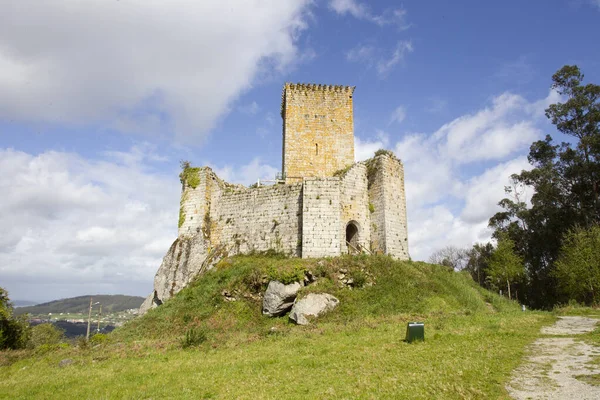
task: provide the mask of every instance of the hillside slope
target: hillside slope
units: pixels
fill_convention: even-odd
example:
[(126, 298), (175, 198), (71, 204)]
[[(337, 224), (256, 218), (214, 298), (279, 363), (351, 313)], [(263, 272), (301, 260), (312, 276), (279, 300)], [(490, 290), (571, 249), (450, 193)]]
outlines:
[[(271, 319), (263, 316), (261, 312), (261, 296), (270, 280), (275, 279), (287, 283), (304, 280), (307, 275), (315, 277), (315, 281), (300, 290), (299, 299), (311, 292), (327, 292), (340, 299), (340, 306), (334, 311), (319, 320), (345, 324), (352, 320), (389, 315), (406, 314), (417, 315), (490, 313), (497, 309), (518, 310), (518, 305), (483, 289), (474, 283), (468, 274), (451, 271), (445, 267), (421, 262), (397, 261), (385, 256), (348, 256), (321, 260), (256, 256), (236, 256), (222, 261), (212, 270), (200, 277), (163, 305), (134, 320), (114, 334), (122, 339), (128, 336), (147, 339), (180, 337), (190, 328), (201, 328), (213, 335), (218, 342), (232, 335), (246, 335), (263, 334), (277, 323), (281, 329), (287, 329), (287, 317)], [(341, 283), (342, 276), (354, 280), (354, 288)]]
[[(517, 304), (477, 287), (468, 275), (425, 263), (398, 262), (386, 257), (346, 257), (317, 260), (287, 259), (257, 256), (239, 256), (224, 260), (161, 306), (119, 328), (107, 336), (100, 336), (93, 346), (63, 347), (14, 362), (0, 352), (0, 398), (203, 398), (226, 399), (393, 398), (411, 399), (508, 398), (504, 385), (522, 358), (524, 347), (539, 336), (540, 326), (554, 320), (549, 313), (521, 312)], [(328, 292), (339, 298), (340, 306), (307, 326), (295, 326), (287, 317), (269, 318), (261, 314), (261, 296), (270, 278), (288, 282), (306, 277), (308, 272), (316, 278), (315, 282), (301, 289), (300, 298), (310, 292)], [(407, 321), (425, 322), (425, 342), (407, 343), (403, 341)], [(355, 287), (348, 287), (347, 279), (353, 279)], [(192, 336), (197, 340), (185, 345)]]
[(57, 300), (32, 306), (15, 308), (15, 314), (20, 315), (28, 313), (32, 315), (39, 315), (51, 313), (87, 313), (91, 296), (93, 301), (102, 303), (103, 311), (106, 313), (122, 311), (129, 309), (139, 308), (144, 299), (143, 297), (122, 295), (89, 295), (87, 296), (81, 296), (70, 298)]

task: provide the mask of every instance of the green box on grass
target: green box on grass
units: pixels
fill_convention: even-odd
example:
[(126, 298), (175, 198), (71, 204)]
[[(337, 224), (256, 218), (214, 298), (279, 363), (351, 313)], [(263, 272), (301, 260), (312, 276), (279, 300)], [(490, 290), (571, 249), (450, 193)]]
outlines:
[(415, 341), (424, 341), (424, 323), (416, 322), (409, 322), (407, 325), (406, 337), (405, 341), (409, 343)]

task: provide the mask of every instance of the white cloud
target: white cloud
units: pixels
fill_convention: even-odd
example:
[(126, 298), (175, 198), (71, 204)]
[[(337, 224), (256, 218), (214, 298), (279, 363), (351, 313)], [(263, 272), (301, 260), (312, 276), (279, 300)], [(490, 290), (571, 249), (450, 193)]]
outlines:
[(448, 101), (438, 96), (433, 96), (428, 99), (429, 103), (425, 110), (426, 111), (430, 113), (437, 114), (443, 113), (447, 111)]
[[(512, 160), (497, 165), (488, 169), (483, 173), (465, 182), (465, 190), (463, 194), (465, 205), (459, 218), (467, 223), (477, 223), (486, 222), (492, 215), (501, 210), (497, 203), (506, 196), (503, 188), (509, 183), (509, 178), (512, 174), (531, 169), (531, 165), (528, 162), (526, 156), (520, 156)], [(523, 201), (528, 201), (533, 193), (525, 191)]]
[(346, 59), (351, 62), (358, 62), (363, 64), (368, 68), (374, 68), (380, 78), (385, 78), (397, 64), (403, 61), (407, 53), (413, 52), (413, 46), (411, 41), (405, 40), (399, 40), (391, 53), (380, 48), (370, 45), (359, 45), (350, 50), (346, 54)]
[(311, 0), (273, 0), (240, 2), (234, 0), (189, 2), (182, 0), (167, 2), (148, 0), (113, 1), (89, 0), (84, 3), (67, 0), (45, 2), (23, 0), (4, 8), (0, 16), (0, 119), (49, 122), (65, 124), (98, 124), (124, 131), (145, 132), (173, 131), (182, 137), (202, 139), (239, 94), (250, 87), (254, 77), (267, 71), (281, 72), (304, 57), (297, 44), (300, 32), (306, 28), (305, 19)]
[(260, 111), (260, 107), (256, 101), (251, 102), (251, 103), (239, 106), (238, 109), (241, 113), (248, 115), (255, 115)]
[(214, 172), (222, 179), (228, 182), (249, 185), (256, 183), (259, 179), (262, 181), (269, 180), (273, 180), (279, 171), (279, 169), (267, 164), (263, 163), (259, 157), (255, 157), (251, 162), (240, 167), (235, 167), (230, 165), (226, 165), (222, 167), (213, 167)]
[[(153, 277), (169, 247), (177, 235), (177, 217), (181, 187), (178, 177), (179, 170), (174, 162), (164, 163), (165, 158), (149, 145), (136, 145), (128, 151), (103, 152), (99, 159), (87, 159), (72, 153), (49, 151), (36, 155), (10, 149), (0, 149), (0, 193), (0, 224), (3, 230), (0, 236), (0, 285), (9, 289), (12, 299), (28, 299), (41, 301), (87, 294), (103, 293), (147, 295), (151, 290)], [(234, 183), (252, 184), (259, 179), (273, 179), (277, 169), (256, 158), (244, 166), (214, 166), (215, 172), (222, 178)]]
[(411, 25), (406, 22), (406, 10), (401, 8), (397, 9), (389, 9), (378, 15), (372, 13), (368, 6), (355, 0), (331, 0), (329, 4), (330, 9), (341, 15), (350, 14), (355, 18), (368, 21), (376, 24), (380, 26), (395, 25), (402, 30), (408, 29)]
[(4, 228), (0, 241), (0, 280), (19, 298), (42, 300), (93, 293), (143, 293), (150, 290), (153, 276), (177, 231), (176, 222), (180, 186), (175, 169), (168, 175), (150, 173), (148, 163), (156, 159), (147, 146), (137, 146), (129, 152), (110, 153), (98, 160), (87, 160), (75, 154), (50, 151), (35, 155), (8, 149), (0, 150), (0, 189), (3, 195), (0, 201), (0, 224)]
[(389, 142), (389, 137), (385, 132), (381, 131), (377, 131), (377, 140), (369, 140), (363, 141), (357, 136), (355, 136), (354, 144), (355, 146), (355, 161), (363, 161), (368, 159), (374, 156), (374, 154), (377, 150), (386, 148)]
[(404, 106), (398, 106), (392, 113), (391, 117), (390, 118), (390, 123), (396, 122), (397, 123), (401, 123), (406, 117), (406, 110)]
[[(508, 93), (498, 96), (491, 101), (491, 105), (471, 114), (462, 116), (444, 125), (431, 135), (421, 134), (407, 134), (394, 146), (395, 153), (404, 162), (408, 213), (410, 254), (415, 259), (426, 260), (433, 251), (448, 245), (471, 246), (474, 242), (489, 240), (491, 232), (487, 227), (488, 219), (501, 208), (496, 204), (504, 197), (504, 186), (510, 183), (510, 175), (530, 167), (524, 154), (531, 143), (542, 136), (542, 130), (537, 127), (542, 120), (541, 110), (557, 99), (556, 93), (550, 92), (546, 98), (530, 102), (520, 96)], [(532, 193), (525, 193), (526, 201)]]
[(438, 141), (444, 141), (444, 147), (442, 151), (446, 152), (445, 156), (459, 163), (467, 163), (476, 161), (500, 159), (512, 153), (529, 145), (535, 138), (540, 136), (541, 132), (535, 125), (535, 114), (533, 105), (520, 96), (506, 93), (494, 98), (492, 106), (479, 111), (475, 114), (462, 116), (443, 126), (434, 134), (434, 139)]
[(394, 67), (405, 58), (406, 53), (409, 53), (413, 51), (413, 47), (411, 41), (399, 41), (390, 57), (379, 60), (377, 64), (377, 71), (380, 76), (384, 76), (388, 74), (391, 70)]

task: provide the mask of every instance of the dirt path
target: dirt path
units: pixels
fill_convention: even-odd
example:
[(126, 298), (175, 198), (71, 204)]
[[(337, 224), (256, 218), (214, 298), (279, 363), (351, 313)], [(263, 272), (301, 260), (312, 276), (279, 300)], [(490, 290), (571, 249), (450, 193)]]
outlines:
[(552, 326), (543, 328), (541, 333), (547, 335), (560, 335), (564, 337), (548, 338), (540, 338), (533, 343), (529, 349), (529, 355), (524, 363), (513, 372), (512, 381), (506, 386), (509, 393), (514, 399), (566, 399), (571, 400), (600, 399), (600, 387), (583, 382), (587, 379), (599, 381), (591, 375), (600, 374), (600, 364), (590, 364), (594, 357), (600, 355), (600, 348), (576, 340), (571, 336), (593, 331), (598, 320), (584, 317), (559, 317), (558, 321)]

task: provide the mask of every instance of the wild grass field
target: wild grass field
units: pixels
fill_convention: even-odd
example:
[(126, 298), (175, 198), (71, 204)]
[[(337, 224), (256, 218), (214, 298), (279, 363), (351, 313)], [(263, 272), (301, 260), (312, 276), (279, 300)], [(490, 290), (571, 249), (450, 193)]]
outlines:
[[(451, 271), (444, 267), (414, 262), (398, 262), (386, 257), (346, 257), (318, 260), (289, 259), (259, 256), (244, 256), (227, 259), (162, 306), (87, 347), (74, 346), (0, 355), (0, 398), (98, 398), (102, 399), (229, 398), (298, 398), (506, 398), (505, 383), (522, 358), (525, 346), (539, 336), (540, 326), (553, 322), (554, 316), (549, 313), (522, 311), (518, 305), (478, 287), (468, 275)], [(308, 292), (328, 292), (341, 299), (339, 308), (304, 327), (293, 325), (286, 317), (270, 318), (261, 315), (261, 301), (256, 295), (264, 290), (269, 278), (289, 282), (304, 277), (307, 270), (318, 279), (302, 289), (300, 298)], [(409, 320), (425, 323), (425, 342), (409, 343), (403, 341)], [(357, 282), (357, 287), (351, 288), (339, 283), (340, 269)], [(225, 301), (223, 290), (235, 297), (237, 301)]]

